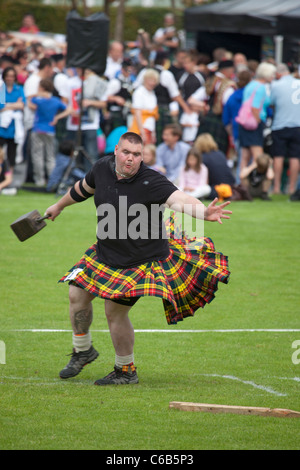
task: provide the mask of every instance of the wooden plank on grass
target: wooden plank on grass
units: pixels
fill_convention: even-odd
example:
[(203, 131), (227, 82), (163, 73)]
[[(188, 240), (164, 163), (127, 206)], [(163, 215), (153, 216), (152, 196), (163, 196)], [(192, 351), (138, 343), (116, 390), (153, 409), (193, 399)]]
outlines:
[(186, 411), (210, 412), (213, 413), (229, 413), (245, 415), (258, 415), (262, 416), (283, 417), (300, 417), (300, 412), (292, 410), (287, 409), (273, 408), (275, 409), (259, 407), (235, 406), (230, 405), (208, 404), (202, 403), (180, 402), (174, 402), (169, 403), (169, 408), (174, 408)]

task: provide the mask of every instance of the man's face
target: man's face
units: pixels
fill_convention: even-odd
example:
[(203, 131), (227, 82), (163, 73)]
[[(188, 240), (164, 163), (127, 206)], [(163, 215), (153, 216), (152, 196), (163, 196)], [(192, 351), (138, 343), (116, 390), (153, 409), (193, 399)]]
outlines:
[(230, 79), (234, 77), (234, 67), (228, 67), (221, 70), (221, 72), (226, 78)]
[(183, 66), (187, 73), (193, 73), (195, 69), (196, 65), (197, 64), (188, 57), (185, 57), (184, 61), (183, 62)]
[(123, 47), (122, 45), (118, 43), (115, 43), (111, 45), (110, 54), (111, 58), (115, 61), (118, 61), (122, 59), (123, 55)]
[(184, 62), (186, 58), (186, 53), (182, 51), (179, 51), (176, 55), (176, 60), (179, 66), (183, 66)]
[(162, 137), (165, 144), (170, 147), (173, 147), (178, 140), (178, 136), (173, 134), (172, 130), (170, 129), (165, 129), (163, 132)]
[(44, 69), (44, 73), (46, 78), (51, 78), (53, 74), (53, 69), (52, 65), (50, 66), (47, 65)]
[(140, 167), (140, 165), (143, 159), (142, 148), (142, 144), (136, 144), (132, 143), (127, 140), (121, 140), (117, 146), (116, 144), (115, 150), (116, 170), (123, 175), (128, 178), (136, 174)]
[(124, 76), (125, 77), (129, 77), (133, 72), (133, 71), (132, 67), (128, 66), (124, 66), (126, 67), (122, 67), (122, 73)]

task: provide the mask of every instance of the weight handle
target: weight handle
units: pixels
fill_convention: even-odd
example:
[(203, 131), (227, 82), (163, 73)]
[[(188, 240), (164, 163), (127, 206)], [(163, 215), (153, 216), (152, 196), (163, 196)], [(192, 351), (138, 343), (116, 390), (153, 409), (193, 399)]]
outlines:
[(35, 220), (38, 222), (42, 222), (44, 220), (49, 218), (51, 216), (48, 214), (44, 215), (43, 217), (39, 217), (39, 218)]

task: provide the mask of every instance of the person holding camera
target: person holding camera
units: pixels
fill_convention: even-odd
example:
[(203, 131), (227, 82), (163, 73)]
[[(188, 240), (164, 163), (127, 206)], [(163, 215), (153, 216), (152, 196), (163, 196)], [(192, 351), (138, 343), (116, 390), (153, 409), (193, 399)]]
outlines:
[(158, 29), (155, 33), (153, 37), (153, 41), (155, 45), (162, 48), (170, 53), (170, 59), (171, 61), (174, 55), (179, 46), (179, 41), (175, 25), (175, 19), (173, 14), (169, 13), (164, 16), (164, 26)]

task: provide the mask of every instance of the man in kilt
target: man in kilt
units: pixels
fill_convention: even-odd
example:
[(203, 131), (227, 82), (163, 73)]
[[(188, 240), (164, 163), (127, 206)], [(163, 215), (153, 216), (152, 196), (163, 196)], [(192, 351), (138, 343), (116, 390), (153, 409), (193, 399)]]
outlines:
[[(73, 353), (70, 361), (60, 373), (62, 380), (76, 376), (86, 364), (90, 363), (99, 356), (92, 344), (90, 329), (92, 321), (92, 301), (96, 296), (105, 299), (105, 312), (115, 352), (114, 370), (105, 377), (96, 381), (94, 385), (125, 384), (139, 383), (134, 362), (134, 330), (128, 315), (131, 308), (141, 296), (153, 295), (162, 298), (168, 324), (175, 324), (188, 316), (192, 316), (196, 310), (212, 300), (219, 281), (227, 283), (229, 275), (227, 257), (221, 253), (215, 252), (213, 242), (207, 238), (189, 240), (166, 236), (166, 227), (162, 216), (164, 204), (179, 212), (188, 211), (191, 216), (221, 223), (223, 218), (228, 219), (231, 212), (225, 209), (229, 201), (217, 206), (217, 198), (207, 208), (198, 200), (182, 192), (162, 175), (143, 164), (143, 143), (141, 137), (135, 133), (127, 132), (121, 136), (114, 155), (105, 157), (96, 162), (83, 179), (77, 182), (58, 202), (47, 209), (46, 213), (53, 221), (67, 206), (84, 201), (92, 195), (98, 212), (97, 242), (89, 248), (81, 259), (59, 281), (69, 283), (70, 317), (73, 330)], [(154, 217), (152, 211), (154, 206), (159, 208)]]

